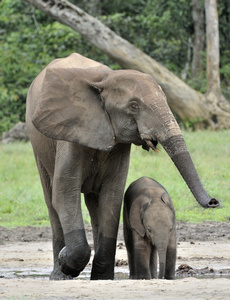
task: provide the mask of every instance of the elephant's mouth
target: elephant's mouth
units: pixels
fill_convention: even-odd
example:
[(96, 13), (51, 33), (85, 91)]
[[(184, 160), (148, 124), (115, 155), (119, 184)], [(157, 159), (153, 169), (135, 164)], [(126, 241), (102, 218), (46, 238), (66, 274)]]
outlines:
[(157, 146), (158, 142), (155, 140), (150, 140), (146, 139), (142, 145), (142, 148), (145, 150), (149, 151), (149, 148), (153, 149), (155, 152), (159, 152), (159, 149), (158, 151)]

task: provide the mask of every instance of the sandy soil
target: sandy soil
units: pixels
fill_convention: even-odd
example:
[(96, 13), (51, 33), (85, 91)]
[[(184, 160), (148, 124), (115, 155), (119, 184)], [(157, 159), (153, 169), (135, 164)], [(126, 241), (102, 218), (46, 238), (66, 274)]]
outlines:
[[(116, 259), (115, 276), (115, 281), (89, 281), (90, 263), (78, 279), (65, 281), (49, 281), (48, 276), (52, 269), (52, 252), (50, 227), (37, 228), (29, 227), (10, 230), (0, 227), (0, 299), (143, 299), (206, 299), (230, 299), (230, 223), (215, 223), (192, 224), (177, 223), (178, 237), (178, 244), (176, 280), (172, 281), (162, 280), (128, 280), (127, 256), (123, 240), (122, 230), (119, 230)], [(87, 228), (88, 241), (92, 245), (92, 236), (90, 228)]]

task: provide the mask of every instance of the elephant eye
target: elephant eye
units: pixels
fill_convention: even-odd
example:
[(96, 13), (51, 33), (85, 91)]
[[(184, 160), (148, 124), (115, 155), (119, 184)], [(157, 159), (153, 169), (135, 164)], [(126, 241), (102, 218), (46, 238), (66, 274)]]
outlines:
[(147, 227), (148, 232), (151, 233), (152, 232), (150, 227)]
[(134, 111), (138, 110), (139, 107), (137, 103), (133, 101), (130, 103), (130, 108)]

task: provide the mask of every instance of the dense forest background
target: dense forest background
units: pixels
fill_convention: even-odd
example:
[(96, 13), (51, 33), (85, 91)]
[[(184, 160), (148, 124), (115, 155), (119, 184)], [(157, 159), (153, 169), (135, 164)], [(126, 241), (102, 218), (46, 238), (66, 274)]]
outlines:
[[(76, 52), (110, 66), (114, 69), (121, 68), (118, 64), (110, 59), (97, 48), (87, 41), (78, 33), (70, 28), (55, 21), (23, 0), (1, 0), (0, 5), (0, 135), (19, 121), (24, 121), (25, 115), (26, 94), (31, 83), (38, 73), (54, 58), (68, 56), (71, 52)], [(199, 73), (193, 71), (193, 58), (194, 20), (192, 16), (192, 8), (193, 0), (153, 0), (120, 0), (112, 1), (108, 0), (82, 1), (72, 0), (71, 2), (98, 19), (115, 32), (163, 65), (193, 88), (203, 93), (206, 93), (206, 62), (205, 39), (202, 53), (202, 67)], [(220, 77), (222, 92), (229, 102), (230, 96), (230, 0), (222, 0), (217, 3), (219, 22)]]

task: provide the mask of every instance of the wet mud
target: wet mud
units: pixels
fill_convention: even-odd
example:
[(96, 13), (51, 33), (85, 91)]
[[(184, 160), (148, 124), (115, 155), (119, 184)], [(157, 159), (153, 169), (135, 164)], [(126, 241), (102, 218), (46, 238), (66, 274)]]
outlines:
[[(181, 242), (188, 242), (193, 247), (201, 241), (215, 241), (213, 242), (228, 240), (230, 241), (230, 226), (229, 222), (224, 223), (210, 222), (195, 224), (181, 222), (177, 222), (178, 248)], [(7, 229), (0, 226), (0, 245), (14, 244), (18, 242), (23, 243), (42, 242), (51, 241), (51, 231), (50, 227), (35, 227), (30, 226), (26, 227), (20, 227), (12, 229)], [(183, 259), (182, 255), (178, 255), (177, 260), (176, 278), (192, 277), (203, 278), (212, 277), (210, 278), (221, 277), (230, 277), (230, 262), (226, 261), (226, 265), (225, 268), (212, 267), (212, 260), (219, 260), (223, 263), (225, 257), (215, 257), (215, 252), (208, 266), (197, 268), (185, 263), (180, 264)], [(49, 275), (52, 270), (52, 267), (38, 267), (36, 268), (21, 268), (17, 269), (13, 268), (8, 269), (1, 268), (0, 273), (0, 278), (26, 278), (24, 277), (49, 279)], [(123, 258), (117, 258), (115, 262), (115, 279), (128, 279), (128, 274), (129, 274), (127, 257)], [(123, 239), (122, 225), (120, 226), (118, 235), (117, 252), (120, 250), (126, 251)], [(91, 270), (91, 261), (83, 272), (79, 275), (78, 279), (89, 279)], [(91, 226), (86, 226), (87, 238), (92, 249), (93, 250)], [(202, 262), (204, 258), (200, 252), (200, 256), (195, 256), (190, 259), (190, 264), (194, 260)], [(15, 263), (22, 262), (24, 258), (11, 258)], [(42, 248), (37, 251), (43, 252)]]
[[(93, 256), (93, 251), (90, 262), (78, 278), (70, 281), (60, 282), (54, 282), (49, 280), (53, 262), (52, 256), (51, 231), (49, 227), (24, 227), (12, 229), (0, 228), (0, 299), (124, 299), (153, 299), (153, 292), (157, 299), (184, 299), (186, 294), (186, 299), (230, 299), (230, 222), (223, 223), (207, 222), (199, 224), (192, 224), (177, 222), (178, 244), (176, 271), (176, 280), (172, 282), (167, 280), (142, 281), (128, 280), (129, 273), (126, 250), (123, 237), (122, 225), (119, 229), (116, 256), (114, 281), (89, 281)], [(88, 242), (93, 250), (91, 227), (87, 226), (86, 230)], [(87, 288), (90, 283), (90, 289)]]

